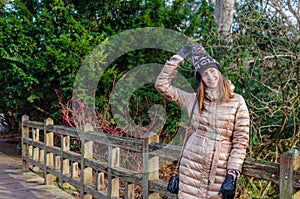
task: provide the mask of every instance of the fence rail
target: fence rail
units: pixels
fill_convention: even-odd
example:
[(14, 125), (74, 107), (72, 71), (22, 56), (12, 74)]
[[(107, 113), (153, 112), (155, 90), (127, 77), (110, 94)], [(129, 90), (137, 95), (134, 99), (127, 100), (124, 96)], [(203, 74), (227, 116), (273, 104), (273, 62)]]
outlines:
[[(81, 198), (124, 198), (132, 199), (136, 197), (135, 187), (139, 186), (144, 198), (154, 199), (163, 196), (170, 198), (176, 198), (177, 196), (170, 193), (166, 190), (166, 186), (167, 182), (159, 178), (160, 160), (171, 161), (176, 160), (179, 156), (181, 148), (176, 146), (170, 145), (160, 144), (158, 136), (154, 136), (142, 139), (126, 138), (106, 134), (102, 132), (94, 132), (92, 126), (87, 124), (83, 130), (54, 125), (52, 119), (47, 119), (43, 122), (30, 121), (28, 115), (22, 116), (22, 149), (23, 169), (26, 170), (32, 165), (32, 169), (43, 169), (45, 184), (53, 184), (54, 180), (59, 180), (61, 186), (66, 187), (71, 185), (77, 188), (80, 192)], [(293, 150), (281, 155), (279, 164), (275, 163), (271, 165), (252, 161), (245, 161), (243, 167), (243, 175), (266, 180), (279, 184), (280, 192), (280, 199), (291, 198), (293, 199), (300, 198), (300, 157), (297, 150)], [(123, 166), (124, 162), (121, 157), (130, 157), (129, 152), (140, 155), (137, 162), (141, 168), (133, 170)], [(71, 149), (71, 143), (80, 139), (80, 152)], [(94, 158), (100, 154), (97, 154), (97, 147), (101, 149), (102, 157)], [(128, 153), (127, 155), (120, 155), (124, 153)], [(128, 164), (132, 163), (129, 159)]]

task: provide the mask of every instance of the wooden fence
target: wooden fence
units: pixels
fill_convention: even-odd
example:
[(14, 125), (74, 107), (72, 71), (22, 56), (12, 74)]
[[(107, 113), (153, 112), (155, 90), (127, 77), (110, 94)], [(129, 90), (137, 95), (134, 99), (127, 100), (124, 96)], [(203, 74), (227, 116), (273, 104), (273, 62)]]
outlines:
[[(138, 139), (120, 137), (106, 134), (102, 132), (94, 132), (92, 126), (87, 124), (83, 130), (54, 125), (52, 119), (47, 119), (43, 122), (30, 121), (28, 115), (22, 116), (22, 149), (23, 169), (26, 170), (30, 168), (43, 170), (45, 184), (53, 184), (54, 180), (59, 180), (60, 184), (65, 187), (71, 185), (77, 188), (80, 192), (81, 198), (119, 198), (132, 199), (142, 194), (143, 199), (147, 198), (152, 199), (162, 196), (170, 198), (176, 198), (177, 196), (170, 193), (166, 190), (166, 186), (167, 182), (159, 179), (160, 160), (172, 161), (176, 160), (179, 156), (181, 148), (176, 146), (170, 145), (160, 144), (157, 136), (148, 137), (142, 140)], [(271, 165), (250, 161), (245, 161), (242, 174), (244, 175), (269, 181), (279, 184), (280, 192), (280, 199), (300, 199), (300, 157), (297, 150), (293, 150), (281, 155), (280, 160), (280, 165), (275, 163)], [(126, 162), (123, 157), (130, 158), (129, 152), (140, 155), (137, 161), (133, 163), (133, 160), (127, 160), (127, 164), (131, 164), (142, 168), (129, 169), (123, 166)], [(76, 144), (80, 139), (80, 152), (71, 149), (71, 143)], [(140, 187), (140, 193), (134, 190), (137, 186)], [(101, 148), (101, 154), (97, 149)]]

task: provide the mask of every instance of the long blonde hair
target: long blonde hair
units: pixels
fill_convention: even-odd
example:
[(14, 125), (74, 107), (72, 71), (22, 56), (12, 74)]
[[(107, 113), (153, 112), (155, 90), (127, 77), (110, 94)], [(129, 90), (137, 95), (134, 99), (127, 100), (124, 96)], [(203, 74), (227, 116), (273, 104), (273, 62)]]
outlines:
[[(218, 87), (219, 95), (218, 102), (220, 103), (225, 102), (229, 102), (231, 97), (230, 81), (222, 75), (220, 71), (218, 69), (219, 77), (220, 77), (219, 80)], [(206, 96), (206, 87), (204, 83), (201, 78), (199, 85), (198, 92), (198, 97), (199, 113), (202, 114), (205, 109), (204, 104), (204, 100)]]

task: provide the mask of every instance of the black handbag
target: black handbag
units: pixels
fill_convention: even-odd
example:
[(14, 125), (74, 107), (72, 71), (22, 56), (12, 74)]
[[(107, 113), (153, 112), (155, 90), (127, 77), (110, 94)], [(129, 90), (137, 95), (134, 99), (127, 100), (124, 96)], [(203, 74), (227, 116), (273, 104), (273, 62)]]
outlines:
[(179, 176), (177, 175), (173, 176), (171, 176), (168, 183), (167, 188), (167, 189), (170, 193), (177, 194), (178, 194), (179, 188)]
[(191, 122), (191, 118), (192, 118), (196, 102), (197, 102), (197, 98), (198, 94), (197, 94), (195, 99), (191, 113), (191, 115), (189, 119), (189, 122), (183, 143), (183, 148), (182, 148), (180, 156), (177, 163), (176, 168), (173, 175), (171, 176), (167, 185), (167, 189), (170, 193), (177, 194), (178, 194), (179, 190), (179, 174), (178, 176), (177, 172), (179, 168), (180, 160), (181, 159), (183, 154), (183, 150), (187, 141), (188, 137), (189, 139), (188, 133)]

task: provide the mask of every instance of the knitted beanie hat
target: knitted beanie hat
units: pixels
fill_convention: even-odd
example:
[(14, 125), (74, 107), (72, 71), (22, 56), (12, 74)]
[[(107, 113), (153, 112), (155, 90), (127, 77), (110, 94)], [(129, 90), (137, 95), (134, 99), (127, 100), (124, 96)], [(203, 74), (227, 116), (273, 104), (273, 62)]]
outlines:
[(201, 76), (207, 68), (215, 68), (222, 72), (220, 65), (216, 60), (209, 56), (203, 46), (196, 44), (192, 49), (192, 60), (194, 68), (194, 73), (196, 77), (197, 73), (198, 72)]

